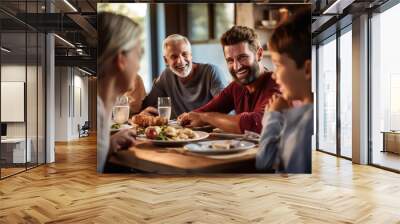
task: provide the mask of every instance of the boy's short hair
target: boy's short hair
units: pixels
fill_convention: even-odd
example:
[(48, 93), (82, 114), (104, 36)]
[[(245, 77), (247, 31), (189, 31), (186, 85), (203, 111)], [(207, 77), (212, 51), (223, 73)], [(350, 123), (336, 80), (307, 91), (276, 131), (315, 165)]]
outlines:
[(291, 18), (287, 21), (278, 26), (273, 33), (271, 38), (269, 41), (268, 46), (270, 50), (277, 52), (280, 54), (286, 54), (295, 61), (298, 68), (303, 67), (305, 60), (311, 60), (311, 12), (309, 8), (303, 9), (293, 14)]
[(254, 30), (248, 27), (244, 26), (233, 26), (221, 36), (220, 40), (223, 48), (226, 46), (233, 45), (243, 42), (245, 42), (249, 44), (249, 48), (254, 52), (256, 52), (261, 46), (257, 35)]

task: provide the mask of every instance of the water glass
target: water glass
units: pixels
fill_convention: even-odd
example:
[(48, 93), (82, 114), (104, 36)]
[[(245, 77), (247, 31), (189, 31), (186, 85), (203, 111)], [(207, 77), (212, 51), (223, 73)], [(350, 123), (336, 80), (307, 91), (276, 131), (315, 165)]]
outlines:
[(169, 120), (170, 120), (171, 114), (171, 101), (170, 97), (158, 97), (158, 110), (159, 116), (167, 118)]
[(126, 96), (122, 96), (118, 97), (113, 107), (112, 113), (113, 119), (115, 123), (122, 124), (126, 123), (129, 119), (129, 106), (128, 97)]

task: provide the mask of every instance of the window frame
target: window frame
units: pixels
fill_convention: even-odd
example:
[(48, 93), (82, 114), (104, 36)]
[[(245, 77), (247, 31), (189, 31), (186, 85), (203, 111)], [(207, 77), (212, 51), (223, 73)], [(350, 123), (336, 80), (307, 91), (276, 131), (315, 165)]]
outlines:
[[(48, 72), (47, 63), (47, 45), (49, 42), (48, 37), (48, 33), (37, 29), (22, 21), (23, 29), (14, 31), (6, 30), (0, 30), (0, 46), (2, 46), (2, 35), (10, 33), (12, 34), (19, 33), (24, 35), (24, 49), (22, 50), (26, 54), (22, 57), (25, 61), (24, 101), (24, 134), (22, 137), (25, 143), (25, 161), (23, 169), (10, 174), (4, 175), (2, 171), (3, 168), (0, 162), (0, 180), (8, 178), (38, 167), (47, 164), (47, 128), (47, 83), (46, 79)], [(36, 147), (36, 161), (32, 162), (28, 162), (28, 155), (27, 151), (28, 145), (28, 125), (30, 120), (28, 118), (28, 109), (27, 104), (28, 100), (27, 96), (28, 74), (28, 66), (30, 63), (37, 67), (35, 72), (36, 78), (36, 90), (34, 94), (36, 94), (36, 122), (32, 121), (32, 125), (36, 125), (36, 135), (29, 137), (33, 140), (35, 137), (37, 142)], [(42, 104), (43, 113), (42, 117), (39, 117), (39, 75), (39, 40), (43, 44), (40, 52), (43, 53), (42, 58), (42, 68), (41, 72), (43, 88), (42, 96), (45, 96), (42, 99), (43, 106)], [(36, 45), (35, 50), (36, 59), (32, 62), (28, 62), (28, 34), (32, 34), (36, 36)], [(42, 153), (41, 158), (43, 162), (39, 162), (39, 119), (43, 127), (43, 138)], [(22, 1), (24, 9), (25, 20), (28, 12), (27, 7), (27, 2)], [(0, 81), (2, 81), (1, 69), (3, 60), (2, 53), (0, 53)], [(13, 19), (17, 21), (19, 20), (9, 12), (5, 10), (1, 10)], [(32, 3), (36, 3), (36, 12), (32, 13), (39, 13), (38, 3), (43, 2), (38, 0)], [(45, 12), (49, 12), (49, 7), (45, 6)], [(0, 144), (0, 158), (1, 156), (2, 147)], [(31, 147), (31, 157), (34, 152)], [(42, 36), (38, 34), (44, 34)], [(0, 105), (0, 110), (2, 109)]]
[(367, 138), (368, 144), (367, 161), (368, 165), (385, 170), (397, 173), (400, 173), (400, 170), (399, 170), (382, 165), (373, 162), (373, 144), (372, 115), (373, 117), (372, 110), (372, 69), (372, 22), (373, 14), (381, 14), (395, 6), (400, 4), (399, 0), (389, 0), (376, 8), (367, 11), (368, 18), (367, 23), (368, 30), (367, 31), (367, 38), (368, 42), (367, 44), (368, 48), (367, 57), (367, 86), (368, 91), (367, 100), (367, 117), (368, 121), (367, 128)]
[(337, 93), (338, 98), (337, 103), (337, 132), (338, 138), (337, 147), (337, 152), (340, 157), (345, 159), (352, 160), (352, 158), (347, 156), (342, 155), (341, 140), (341, 134), (342, 130), (341, 121), (341, 100), (342, 102), (341, 94), (341, 90), (340, 85), (341, 87), (341, 81), (342, 71), (340, 53), (341, 55), (340, 47), (341, 37), (348, 32), (352, 32), (352, 23), (351, 23), (336, 32), (340, 34), (337, 37), (337, 71), (338, 75), (337, 80)]
[(319, 137), (320, 133), (319, 122), (319, 94), (317, 91), (316, 98), (316, 150), (324, 153), (348, 160), (352, 161), (352, 158), (342, 155), (341, 151), (341, 126), (340, 111), (341, 113), (340, 106), (341, 102), (340, 91), (341, 72), (340, 61), (340, 37), (348, 32), (352, 32), (352, 22), (351, 22), (343, 27), (336, 27), (335, 32), (323, 39), (318, 41), (316, 44), (316, 88), (318, 92), (320, 82), (319, 65), (320, 56), (319, 55), (319, 50), (320, 45), (325, 44), (331, 41), (336, 41), (336, 102), (336, 152), (334, 153), (328, 151), (320, 148)]
[[(215, 43), (219, 43), (219, 37), (216, 36), (216, 12), (215, 7), (216, 9), (216, 4), (224, 4), (222, 3), (190, 3), (185, 5), (186, 10), (185, 11), (185, 17), (187, 22), (188, 20), (188, 15), (189, 17), (188, 9), (189, 5), (203, 4), (207, 4), (208, 24), (208, 38), (204, 40), (192, 40), (190, 36), (189, 35), (190, 23), (186, 23), (186, 35), (191, 43), (194, 44)], [(234, 5), (234, 13), (233, 24), (236, 24), (236, 3), (230, 3)]]

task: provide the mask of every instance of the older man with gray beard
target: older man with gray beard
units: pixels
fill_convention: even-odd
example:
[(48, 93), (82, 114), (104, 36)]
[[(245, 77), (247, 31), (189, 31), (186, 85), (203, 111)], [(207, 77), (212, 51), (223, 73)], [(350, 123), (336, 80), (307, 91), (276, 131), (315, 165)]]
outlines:
[(191, 45), (187, 38), (178, 34), (174, 34), (167, 37), (163, 43), (163, 48), (164, 60), (167, 67), (161, 74), (154, 83), (150, 92), (143, 102), (143, 108), (147, 108), (141, 113), (153, 114), (157, 114), (157, 103), (158, 97), (170, 97), (172, 109), (171, 114), (171, 118), (175, 118), (185, 112), (191, 111), (209, 102), (212, 98), (220, 93), (224, 87), (222, 80), (222, 74), (216, 65), (197, 63), (192, 62)]

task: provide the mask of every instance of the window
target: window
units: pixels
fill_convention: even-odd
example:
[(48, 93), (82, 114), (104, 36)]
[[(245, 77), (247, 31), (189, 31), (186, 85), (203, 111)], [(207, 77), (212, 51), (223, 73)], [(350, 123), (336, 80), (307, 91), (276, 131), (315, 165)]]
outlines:
[(188, 19), (189, 23), (188, 36), (190, 40), (194, 41), (198, 41), (207, 40), (209, 37), (209, 27), (208, 4), (189, 4), (188, 7)]
[(216, 20), (215, 29), (215, 36), (217, 39), (221, 37), (220, 36), (234, 25), (234, 13), (235, 7), (234, 9), (234, 4), (230, 3), (223, 3), (219, 4), (215, 4), (215, 16)]
[(400, 130), (400, 101), (398, 97), (400, 93), (400, 73), (396, 74), (391, 74), (390, 77), (390, 107), (389, 112), (390, 110), (390, 130)]
[(332, 153), (336, 153), (336, 73), (336, 40), (334, 35), (327, 42), (320, 45), (318, 49), (318, 92), (317, 90), (318, 98), (318, 103), (317, 107), (318, 113), (318, 143), (317, 147), (320, 150)]
[[(1, 114), (2, 134), (2, 138), (0, 146), (0, 179), (18, 173), (45, 163), (45, 88), (45, 60), (46, 56), (45, 47), (46, 41), (45, 34), (28, 26), (3, 12), (0, 12), (0, 16), (3, 21), (0, 33), (0, 79), (1, 83), (0, 88), (2, 97), (0, 108)], [(40, 13), (44, 10), (40, 7), (45, 3), (42, 1), (29, 2), (24, 1), (0, 2), (0, 6), (19, 6), (12, 9), (18, 9), (19, 15), (24, 16), (28, 13)], [(7, 97), (12, 96), (12, 100), (2, 100)], [(11, 111), (11, 107), (16, 109)], [(4, 21), (10, 21), (5, 24)]]
[(352, 157), (352, 93), (352, 38), (351, 25), (348, 31), (344, 33), (340, 36), (340, 87), (340, 146), (340, 150), (341, 156), (344, 156), (350, 158)]
[[(384, 134), (381, 132), (400, 131), (400, 64), (398, 58), (398, 54), (400, 51), (400, 46), (398, 43), (400, 36), (400, 32), (394, 27), (398, 27), (398, 21), (400, 21), (400, 4), (399, 4), (379, 14), (375, 14), (371, 19), (371, 89), (370, 105), (371, 126), (372, 156), (372, 163), (394, 169), (400, 170), (400, 159), (398, 154), (392, 153), (384, 146)], [(399, 136), (397, 136), (393, 143), (397, 141), (400, 145)], [(395, 148), (400, 147), (398, 144)]]
[[(335, 34), (320, 44), (318, 50), (318, 100), (317, 104), (318, 122), (318, 149), (327, 152), (335, 154), (340, 153), (338, 156), (342, 156), (348, 158), (352, 158), (352, 68), (352, 35), (351, 25), (340, 31), (341, 36), (337, 39)], [(337, 70), (337, 63), (340, 63), (339, 70)], [(338, 145), (338, 137), (340, 137), (340, 145)], [(339, 61), (336, 60), (339, 53)], [(341, 79), (337, 79), (339, 73)], [(337, 92), (338, 84), (340, 92)], [(337, 106), (338, 101), (340, 103), (338, 108)], [(340, 132), (337, 131), (339, 127)], [(340, 123), (337, 123), (339, 119)]]
[(206, 41), (210, 40), (217, 39), (227, 30), (234, 25), (234, 9), (235, 11), (234, 3), (220, 3), (212, 4), (200, 3), (195, 4), (188, 4), (187, 6), (188, 36), (191, 41)]

